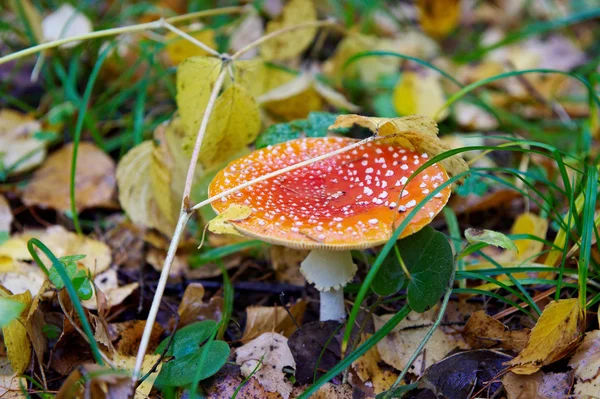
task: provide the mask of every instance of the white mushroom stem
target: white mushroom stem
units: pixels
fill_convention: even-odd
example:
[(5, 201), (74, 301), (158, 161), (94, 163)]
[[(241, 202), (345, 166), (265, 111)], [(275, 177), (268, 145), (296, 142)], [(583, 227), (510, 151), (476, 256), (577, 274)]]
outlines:
[(350, 251), (344, 251), (340, 252), (321, 250), (313, 250), (301, 264), (300, 270), (308, 282), (314, 284), (316, 289), (320, 291), (320, 321), (334, 320), (339, 321), (345, 319), (345, 311), (343, 293), (343, 289), (353, 278), (357, 270), (357, 266), (353, 263)]

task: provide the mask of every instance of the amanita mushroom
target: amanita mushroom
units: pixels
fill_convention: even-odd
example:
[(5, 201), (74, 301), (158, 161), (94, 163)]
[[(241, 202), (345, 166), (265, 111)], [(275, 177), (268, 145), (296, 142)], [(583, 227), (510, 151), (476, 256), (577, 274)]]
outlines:
[[(239, 233), (271, 243), (295, 248), (312, 250), (301, 266), (302, 273), (320, 292), (320, 320), (339, 320), (345, 317), (343, 288), (355, 275), (357, 268), (353, 261), (349, 250), (369, 248), (386, 243), (411, 208), (415, 207), (424, 197), (449, 178), (442, 165), (435, 164), (427, 168), (407, 184), (408, 177), (428, 159), (428, 154), (415, 152), (401, 147), (390, 140), (383, 139), (362, 145), (352, 150), (286, 173), (246, 188), (212, 203), (216, 212), (221, 213), (234, 203), (252, 208), (252, 215), (246, 219), (230, 222)], [(209, 188), (210, 197), (260, 176), (355, 143), (355, 139), (334, 137), (297, 139), (262, 149), (234, 161), (216, 175)], [(451, 191), (450, 187), (445, 187), (433, 199), (422, 206), (403, 232), (402, 237), (415, 233), (430, 222), (448, 201)]]

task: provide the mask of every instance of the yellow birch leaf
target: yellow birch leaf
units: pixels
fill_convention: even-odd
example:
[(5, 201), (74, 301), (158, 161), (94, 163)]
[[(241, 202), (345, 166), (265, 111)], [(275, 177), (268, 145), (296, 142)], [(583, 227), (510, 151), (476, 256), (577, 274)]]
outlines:
[[(408, 71), (403, 73), (399, 81), (394, 90), (393, 97), (393, 103), (396, 110), (400, 115), (408, 115), (417, 114), (432, 117), (436, 114), (437, 110), (443, 106), (446, 100), (444, 94), (439, 78), (431, 73), (423, 76), (416, 72)], [(438, 121), (445, 119), (449, 112), (446, 108), (438, 117)]]
[(440, 39), (445, 37), (455, 29), (460, 22), (461, 0), (417, 0), (416, 5), (419, 11), (418, 16), (419, 22), (424, 32), (433, 37)]
[[(386, 118), (370, 117), (352, 114), (338, 116), (334, 124), (328, 127), (331, 129), (346, 128), (357, 125), (370, 129), (377, 137), (390, 136), (394, 141), (408, 149), (425, 153), (432, 157), (452, 149), (438, 137), (438, 130), (436, 122), (432, 119), (428, 117), (419, 115), (414, 115), (398, 118)], [(458, 155), (454, 155), (439, 162), (452, 177), (468, 170), (468, 166), (464, 160)]]
[[(234, 74), (234, 82), (242, 86), (254, 97), (258, 97), (268, 91), (267, 86), (267, 74), (272, 77), (271, 70), (276, 68), (268, 68), (262, 59), (254, 59), (252, 60), (242, 60), (233, 62)], [(293, 75), (284, 70), (284, 80), (280, 83), (282, 84), (293, 79)]]
[(250, 207), (237, 204), (232, 204), (224, 211), (211, 220), (208, 224), (208, 229), (215, 234), (224, 234), (241, 235), (234, 227), (233, 225), (228, 222), (233, 221), (238, 221), (246, 219), (251, 215), (252, 211)]
[[(286, 60), (294, 57), (302, 53), (309, 46), (317, 32), (317, 27), (307, 27), (283, 33), (270, 40), (266, 41), (260, 48), (261, 57), (265, 60)], [(317, 14), (314, 6), (311, 0), (291, 0), (284, 8), (281, 15), (278, 20), (271, 21), (267, 24), (266, 35), (277, 30), (316, 20)]]
[(20, 294), (6, 296), (6, 298), (25, 304), (25, 309), (21, 312), (21, 316), (7, 324), (2, 330), (8, 358), (15, 373), (22, 374), (29, 364), (32, 348), (32, 346), (27, 334), (26, 326), (26, 316), (32, 301), (32, 295), (28, 290)]
[[(223, 92), (217, 100), (209, 121), (202, 144), (199, 160), (207, 169), (219, 164), (239, 152), (256, 139), (261, 127), (260, 115), (258, 104), (242, 86), (234, 83)], [(191, 135), (186, 130), (185, 147), (190, 153), (196, 139), (196, 132)]]
[(583, 313), (577, 298), (573, 298), (552, 302), (548, 304), (532, 330), (527, 344), (518, 356), (510, 361), (510, 365), (516, 366), (510, 370), (516, 374), (529, 375), (534, 373), (544, 366), (552, 363), (566, 356), (574, 347), (578, 343), (582, 333), (583, 323)]
[(187, 59), (178, 66), (177, 73), (177, 106), (182, 119), (183, 126), (186, 134), (195, 137), (198, 133), (202, 118), (210, 97), (213, 84), (215, 83), (221, 68), (221, 61), (213, 57), (200, 56)]
[[(150, 374), (135, 390), (134, 399), (143, 399), (148, 398), (156, 379), (160, 373), (162, 366), (165, 362), (159, 362), (155, 371)], [(129, 373), (133, 371), (135, 364), (135, 356), (128, 356), (117, 353), (114, 356), (113, 362), (118, 369), (124, 370)], [(160, 354), (146, 354), (142, 363), (141, 375), (148, 373), (160, 358)]]
[[(204, 49), (170, 31), (166, 36), (167, 43), (165, 49), (166, 52), (170, 60), (173, 65), (178, 65), (188, 58), (198, 56), (205, 56), (210, 55)], [(206, 29), (196, 32), (190, 32), (189, 35), (213, 49), (217, 47), (215, 40), (215, 32), (211, 29)]]
[[(380, 366), (382, 359), (377, 348), (378, 347), (372, 347), (363, 355), (352, 363), (352, 368), (360, 380), (366, 384), (370, 383), (372, 385), (374, 393), (377, 394), (388, 390), (398, 377), (398, 374), (393, 371), (387, 370)], [(362, 333), (360, 344), (364, 343), (373, 334)]]
[(150, 167), (154, 146), (152, 141), (148, 140), (131, 149), (119, 162), (116, 173), (119, 190), (119, 201), (122, 207), (133, 222), (139, 225), (150, 228), (155, 228), (165, 234), (170, 235), (174, 231), (174, 226), (162, 213), (153, 195), (150, 171)]

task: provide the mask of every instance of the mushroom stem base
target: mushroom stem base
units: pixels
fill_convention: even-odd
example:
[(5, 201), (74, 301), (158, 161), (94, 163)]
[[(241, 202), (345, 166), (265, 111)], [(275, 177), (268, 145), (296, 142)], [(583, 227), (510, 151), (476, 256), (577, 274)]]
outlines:
[(326, 292), (320, 292), (320, 321), (326, 321), (331, 320), (340, 321), (345, 318), (345, 309), (344, 304), (343, 287), (342, 289), (336, 290), (333, 289)]

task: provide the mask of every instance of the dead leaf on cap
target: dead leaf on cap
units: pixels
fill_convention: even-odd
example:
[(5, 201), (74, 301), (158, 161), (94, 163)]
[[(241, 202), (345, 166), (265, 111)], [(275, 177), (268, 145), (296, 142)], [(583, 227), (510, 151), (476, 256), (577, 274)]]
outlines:
[[(382, 360), (377, 348), (378, 347), (373, 347), (359, 358), (352, 363), (352, 368), (359, 378), (364, 383), (369, 383), (376, 395), (389, 389), (396, 380), (398, 376), (397, 373), (381, 368), (379, 364)], [(365, 342), (371, 335), (369, 334), (363, 333), (361, 337), (361, 341), (359, 345)]]
[(0, 193), (0, 244), (9, 236), (11, 224), (13, 219), (13, 216), (8, 202), (4, 196)]
[(587, 395), (596, 396), (600, 389), (600, 329), (586, 333), (584, 339), (569, 362), (569, 366), (574, 369), (576, 380), (573, 394), (583, 397)]
[[(398, 370), (403, 370), (411, 357), (431, 327), (435, 314), (432, 310), (422, 314), (412, 313), (397, 326), (382, 340), (376, 346), (383, 361)], [(432, 335), (423, 352), (415, 361), (409, 370), (419, 377), (427, 367), (441, 360), (456, 347), (465, 348), (466, 344), (459, 335), (447, 334), (442, 328), (438, 328)], [(373, 316), (375, 331), (379, 330), (393, 315)]]
[(241, 235), (229, 221), (238, 221), (246, 219), (251, 215), (252, 211), (250, 207), (237, 204), (231, 204), (225, 211), (219, 214), (208, 223), (208, 229), (215, 234), (224, 234)]
[[(281, 34), (261, 45), (260, 50), (262, 58), (268, 61), (277, 60), (286, 60), (301, 54), (309, 46), (317, 32), (317, 27), (306, 27), (308, 28), (298, 29)], [(296, 25), (316, 20), (317, 16), (315, 8), (311, 0), (290, 0), (283, 9), (282, 14), (277, 20), (270, 21), (267, 25), (265, 34)]]
[(288, 309), (290, 313), (297, 323), (294, 322), (286, 310), (281, 306), (268, 307), (262, 306), (250, 306), (246, 308), (246, 326), (241, 341), (245, 343), (267, 332), (274, 332), (279, 333), (289, 338), (292, 333), (297, 330), (296, 324), (301, 325), (306, 307), (306, 302), (302, 301), (298, 301)]
[(274, 333), (265, 333), (236, 350), (236, 364), (241, 365), (241, 372), (244, 377), (248, 377), (258, 367), (256, 372), (251, 377), (255, 379), (269, 392), (278, 392), (284, 399), (288, 399), (292, 391), (292, 383), (287, 379), (283, 369), (287, 367), (296, 368), (296, 364), (287, 343), (288, 339), (280, 334)]
[[(527, 398), (544, 399), (562, 399), (568, 397), (573, 383), (573, 372), (557, 373), (550, 372), (546, 373), (539, 371), (531, 375), (520, 375), (509, 372), (502, 377), (502, 383), (506, 392), (507, 399), (523, 399)], [(585, 397), (585, 394), (574, 392), (581, 397)]]
[(19, 373), (14, 371), (9, 361), (6, 357), (0, 357), (0, 398), (5, 399), (24, 399), (29, 397), (22, 393), (22, 387), (27, 387), (27, 381), (24, 377), (19, 377)]
[(510, 361), (510, 365), (515, 366), (510, 370), (517, 374), (527, 375), (535, 373), (543, 366), (553, 363), (567, 355), (580, 340), (583, 321), (583, 313), (577, 298), (554, 301), (547, 305), (530, 334), (528, 343), (518, 356)]
[[(93, 143), (83, 142), (79, 144), (76, 168), (75, 187), (76, 208), (79, 212), (84, 209), (107, 205), (111, 200), (116, 187), (115, 172), (115, 162)], [(70, 194), (70, 179), (73, 144), (68, 144), (51, 155), (40, 169), (36, 171), (32, 179), (24, 189), (22, 200), (26, 206), (38, 206), (42, 208), (49, 208), (63, 212), (70, 211), (71, 207)]]
[[(415, 115), (398, 118), (386, 118), (370, 117), (352, 114), (338, 116), (334, 124), (329, 126), (329, 130), (343, 128), (347, 128), (357, 125), (364, 127), (370, 130), (378, 137), (392, 136), (394, 141), (400, 145), (408, 149), (425, 153), (432, 157), (453, 149), (444, 142), (438, 138), (438, 130), (436, 122), (432, 119), (425, 116)], [(467, 171), (469, 167), (460, 155), (455, 155), (440, 161), (440, 162), (450, 176), (454, 176)]]
[(463, 331), (463, 335), (468, 344), (474, 349), (492, 348), (497, 347), (508, 350), (519, 352), (524, 348), (529, 336), (529, 329), (525, 329), (516, 331), (509, 331), (507, 327), (499, 321), (488, 315), (482, 309), (472, 314), (472, 315), (465, 326)]
[(9, 109), (2, 109), (0, 112), (0, 169), (10, 176), (27, 171), (37, 166), (42, 163), (46, 156), (46, 151), (47, 141), (35, 137), (35, 133), (41, 130), (41, 124), (30, 115), (25, 114)]
[(26, 324), (28, 311), (32, 301), (32, 296), (27, 290), (24, 293), (6, 296), (6, 298), (22, 303), (26, 306), (21, 313), (20, 317), (12, 321), (2, 328), (3, 340), (6, 347), (7, 356), (13, 369), (16, 374), (22, 374), (26, 369), (29, 364), (32, 351), (32, 346), (29, 338), (27, 334)]

